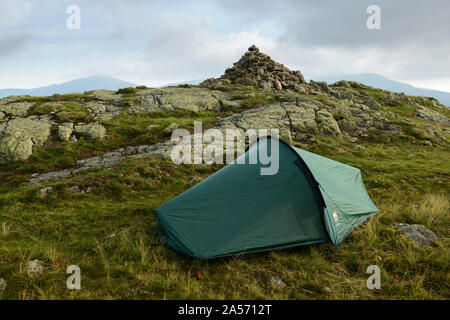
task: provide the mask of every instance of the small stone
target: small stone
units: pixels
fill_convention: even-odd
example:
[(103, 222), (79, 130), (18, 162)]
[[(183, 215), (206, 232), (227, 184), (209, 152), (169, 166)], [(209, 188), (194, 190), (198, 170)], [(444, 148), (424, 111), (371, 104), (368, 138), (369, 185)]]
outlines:
[(298, 133), (296, 134), (295, 135), (294, 140), (296, 141), (303, 142), (307, 142), (308, 138), (308, 136), (306, 134)]
[(79, 142), (78, 141), (78, 138), (77, 140), (76, 136), (72, 135), (70, 138), (70, 142), (75, 143)]
[(417, 243), (421, 247), (425, 246), (429, 246), (433, 244), (438, 239), (434, 232), (422, 225), (416, 224), (411, 225), (407, 224), (397, 223), (399, 224), (395, 224), (395, 228), (403, 231), (406, 235)]
[(49, 186), (50, 187), (45, 187), (41, 189), (40, 190), (40, 196), (43, 197), (44, 197), (54, 192), (53, 187)]
[(282, 90), (282, 85), (278, 79), (276, 79), (275, 82), (275, 89), (280, 90)]
[(190, 183), (192, 183), (197, 181), (200, 179), (196, 176), (195, 176), (191, 178), (189, 182)]
[(354, 137), (348, 136), (349, 137), (345, 137), (345, 140), (351, 143), (355, 143), (359, 140), (358, 139)]
[(44, 272), (44, 268), (41, 262), (40, 261), (35, 259), (36, 260), (29, 261), (28, 266), (28, 272), (31, 277), (39, 277)]
[(1, 278), (0, 279), (0, 294), (2, 294), (5, 290), (7, 285), (7, 281), (5, 279)]
[(270, 278), (269, 283), (272, 287), (281, 288), (283, 288), (287, 285), (277, 276), (275, 276)]
[(158, 127), (158, 125), (152, 124), (146, 127), (146, 131), (150, 131)]
[(79, 186), (78, 185), (71, 187), (67, 188), (67, 191), (73, 193), (77, 193), (81, 192), (81, 190)]
[(171, 133), (176, 129), (177, 129), (179, 125), (176, 123), (172, 123), (163, 130), (164, 133)]

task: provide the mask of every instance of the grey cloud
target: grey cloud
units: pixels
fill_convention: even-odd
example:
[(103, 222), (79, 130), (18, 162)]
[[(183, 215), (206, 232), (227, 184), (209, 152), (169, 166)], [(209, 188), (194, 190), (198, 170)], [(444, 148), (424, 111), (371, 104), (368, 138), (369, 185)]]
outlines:
[[(443, 47), (449, 47), (448, 35), (450, 30), (450, 2), (446, 0), (424, 1), (399, 0), (395, 1), (383, 0), (345, 0), (337, 1), (333, 0), (311, 1), (299, 0), (275, 1), (251, 1), (223, 0), (218, 3), (222, 9), (238, 16), (244, 17), (249, 21), (276, 21), (284, 30), (279, 40), (283, 42), (290, 42), (304, 46), (335, 46), (352, 48), (363, 47), (392, 47), (429, 45)], [(382, 29), (375, 31), (367, 30), (366, 25), (367, 16), (366, 8), (373, 3), (381, 8), (381, 15)]]
[(23, 35), (9, 36), (4, 36), (0, 37), (0, 56), (5, 56), (13, 53), (20, 49), (24, 44), (30, 37), (28, 34), (21, 34)]

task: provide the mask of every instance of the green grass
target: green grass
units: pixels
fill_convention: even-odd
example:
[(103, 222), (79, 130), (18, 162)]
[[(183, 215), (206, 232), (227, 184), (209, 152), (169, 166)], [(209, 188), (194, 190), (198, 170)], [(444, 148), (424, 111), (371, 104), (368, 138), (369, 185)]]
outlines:
[[(310, 150), (360, 168), (369, 193), (382, 212), (350, 235), (340, 246), (342, 253), (328, 243), (285, 250), (245, 255), (209, 261), (188, 258), (164, 246), (151, 246), (157, 239), (154, 209), (217, 170), (219, 166), (175, 166), (168, 160), (153, 158), (128, 160), (112, 170), (89, 172), (70, 179), (47, 184), (54, 187), (55, 192), (42, 199), (37, 189), (25, 186), (0, 194), (1, 219), (0, 276), (8, 280), (8, 287), (3, 295), (3, 299), (181, 299), (242, 299), (246, 298), (303, 299), (408, 299), (448, 299), (450, 290), (448, 281), (449, 245), (449, 183), (448, 150), (420, 149), (412, 145), (368, 144), (366, 149), (354, 151), (349, 143), (330, 144), (330, 139), (321, 138)], [(434, 247), (420, 248), (393, 227), (396, 222), (423, 224), (436, 232), (441, 241)], [(65, 288), (65, 267), (75, 263), (82, 269), (82, 291), (70, 291)], [(375, 263), (382, 269), (382, 290), (370, 290), (366, 288), (366, 267)], [(48, 270), (39, 279), (31, 279), (26, 272), (26, 262), (33, 259), (39, 259), (47, 264)], [(266, 283), (271, 276), (279, 276), (287, 285), (286, 289), (276, 290)], [(89, 250), (113, 232), (116, 236)], [(72, 192), (74, 185), (80, 190), (92, 189), (89, 193)], [(195, 279), (196, 271), (201, 271), (201, 281)], [(190, 182), (194, 176), (200, 178), (195, 182)], [(344, 148), (345, 152), (337, 152), (338, 148)]]
[(128, 95), (136, 94), (138, 90), (137, 88), (129, 87), (125, 88), (122, 88), (116, 91), (116, 94), (130, 94)]

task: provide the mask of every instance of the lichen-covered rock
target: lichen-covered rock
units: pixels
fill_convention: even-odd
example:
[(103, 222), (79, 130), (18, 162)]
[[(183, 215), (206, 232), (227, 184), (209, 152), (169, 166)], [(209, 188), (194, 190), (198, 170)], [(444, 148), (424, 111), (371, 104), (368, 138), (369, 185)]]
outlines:
[(363, 102), (363, 104), (367, 106), (371, 109), (380, 109), (381, 107), (381, 106), (373, 97), (369, 96)]
[(160, 98), (161, 104), (171, 107), (176, 110), (183, 110), (197, 112), (207, 110), (220, 110), (221, 106), (219, 100), (221, 99), (225, 100), (225, 96), (222, 92), (201, 88), (165, 88)]
[(62, 123), (58, 128), (58, 138), (62, 141), (69, 141), (71, 135), (73, 131), (74, 125), (71, 123)]
[(315, 119), (316, 115), (315, 112), (319, 108), (315, 105), (304, 102), (299, 103), (299, 105), (285, 104), (285, 109), (289, 118), (291, 128), (293, 132), (304, 132), (317, 133), (317, 125)]
[(89, 123), (91, 124), (79, 125), (75, 126), (74, 129), (75, 132), (81, 134), (86, 135), (91, 138), (94, 139), (103, 139), (106, 135), (106, 129), (103, 125), (96, 123)]
[(117, 106), (110, 104), (95, 101), (93, 102), (87, 102), (86, 107), (89, 111), (91, 118), (98, 121), (110, 120), (121, 113), (121, 108)]
[(338, 87), (351, 88), (351, 86), (348, 81), (344, 80), (339, 80), (341, 81), (338, 81), (331, 85), (333, 87)]
[(310, 82), (318, 87), (321, 92), (329, 94), (330, 92), (330, 90), (327, 83), (323, 81), (316, 82), (311, 80)]
[(355, 133), (358, 128), (358, 126), (357, 122), (353, 119), (342, 119), (338, 121), (337, 122), (341, 131), (342, 132), (346, 132), (350, 134)]
[(28, 110), (33, 106), (33, 103), (27, 102), (15, 102), (0, 106), (0, 111), (6, 114), (13, 116), (18, 116), (22, 117), (27, 115)]
[(232, 84), (231, 80), (227, 79), (220, 79), (222, 78), (217, 79), (213, 78), (209, 78), (202, 82), (200, 86), (208, 88), (215, 90), (219, 90), (227, 87), (231, 85)]
[(260, 129), (267, 129), (270, 133), (270, 129), (279, 129), (280, 131), (285, 130), (290, 130), (290, 122), (285, 109), (281, 104), (273, 104), (259, 108), (246, 111), (242, 113), (233, 115), (222, 120), (218, 126), (221, 128), (232, 128), (234, 129), (239, 128), (244, 130), (251, 129), (259, 130)]
[(23, 118), (16, 118), (1, 126), (0, 127), (0, 162), (20, 160), (24, 160), (31, 156), (33, 145), (43, 145), (49, 136), (50, 134), (50, 124), (47, 122), (34, 120)]
[(317, 112), (317, 122), (319, 123), (319, 127), (323, 134), (330, 136), (340, 136), (341, 132), (339, 126), (334, 118), (332, 114), (327, 111), (322, 109)]
[(225, 102), (230, 102), (228, 96), (224, 93), (220, 91), (203, 88), (194, 87), (194, 88), (169, 87), (161, 89), (150, 89), (140, 90), (137, 94), (141, 100), (141, 103), (131, 106), (128, 110), (129, 112), (134, 113), (150, 112), (159, 110), (166, 111), (170, 111), (179, 110), (196, 112), (209, 110), (220, 111)]
[(445, 116), (438, 112), (425, 107), (419, 105), (415, 112), (416, 117), (435, 122), (438, 122), (446, 124), (450, 124), (450, 122)]
[(117, 102), (121, 100), (123, 96), (122, 94), (116, 94), (114, 91), (102, 89), (98, 89), (100, 90), (94, 90), (89, 92), (88, 94), (94, 98), (101, 100)]

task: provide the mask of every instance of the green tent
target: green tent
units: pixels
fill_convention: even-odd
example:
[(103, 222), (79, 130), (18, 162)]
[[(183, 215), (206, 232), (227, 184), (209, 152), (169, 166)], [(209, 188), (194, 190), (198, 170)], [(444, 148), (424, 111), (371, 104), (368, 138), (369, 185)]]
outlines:
[(279, 140), (279, 163), (278, 172), (273, 175), (260, 175), (260, 169), (265, 166), (259, 162), (250, 165), (252, 157), (259, 156), (259, 148), (263, 147), (271, 154), (271, 139), (276, 139), (269, 136), (256, 140), (241, 157), (245, 157), (245, 164), (240, 164), (239, 158), (180, 195), (156, 209), (159, 238), (161, 242), (184, 254), (199, 258), (215, 258), (237, 254), (278, 249), (330, 241), (337, 246), (353, 230), (372, 215), (380, 212), (369, 197), (363, 184), (360, 170), (333, 160), (299, 149)]

